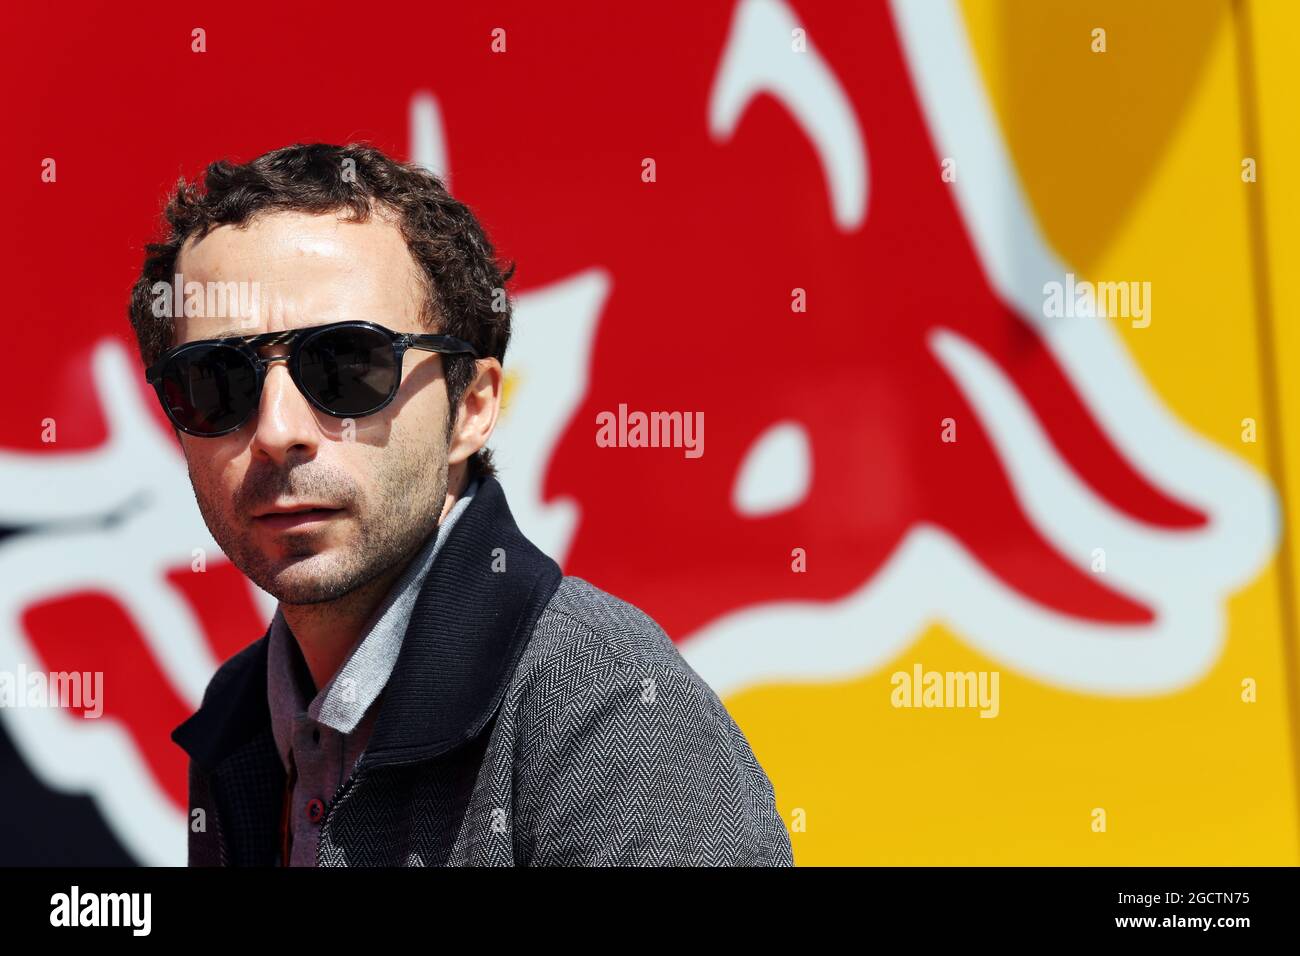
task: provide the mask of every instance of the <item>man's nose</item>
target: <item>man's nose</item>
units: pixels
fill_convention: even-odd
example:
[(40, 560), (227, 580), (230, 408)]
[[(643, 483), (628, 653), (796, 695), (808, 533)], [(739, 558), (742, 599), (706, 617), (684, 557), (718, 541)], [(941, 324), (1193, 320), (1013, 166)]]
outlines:
[(262, 453), (282, 464), (292, 454), (299, 456), (314, 454), (320, 439), (319, 424), (314, 409), (292, 380), (287, 367), (287, 357), (269, 357), (252, 444), (254, 453)]

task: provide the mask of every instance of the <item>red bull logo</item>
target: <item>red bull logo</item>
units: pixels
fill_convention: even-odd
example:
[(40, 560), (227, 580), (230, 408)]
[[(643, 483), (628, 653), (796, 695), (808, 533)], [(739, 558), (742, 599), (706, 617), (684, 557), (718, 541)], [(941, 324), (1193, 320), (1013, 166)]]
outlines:
[[(201, 57), (180, 40), (141, 51), (107, 19), (82, 27), (118, 41), (79, 45), (104, 83), (75, 91), (87, 74), (55, 73), (45, 98), (86, 103), (84, 148), (62, 151), (56, 188), (24, 198), (31, 248), (47, 247), (93, 196), (102, 250), (61, 303), (30, 325), (30, 346), (53, 339), (53, 358), (18, 370), (24, 424), (3, 433), (0, 661), (32, 670), (104, 673), (103, 718), (91, 721), (57, 708), (0, 708), (3, 729), (32, 773), (49, 789), (90, 795), (128, 853), (147, 864), (184, 862), (185, 762), (166, 734), (194, 710), (216, 665), (262, 633), (275, 605), (222, 557), (196, 509), (180, 451), (144, 383), (125, 319), (125, 297), (165, 185), (223, 155), (245, 158), (290, 141), (366, 139), (435, 169), (480, 215), (504, 256), (518, 260), (516, 331), (507, 359), (507, 405), (493, 443), (519, 526), (565, 568), (650, 611), (720, 695), (771, 682), (830, 682), (880, 669), (936, 620), (1002, 667), (1052, 686), (1111, 696), (1155, 695), (1189, 685), (1213, 666), (1224, 638), (1223, 604), (1272, 558), (1280, 525), (1273, 490), (1255, 471), (1182, 425), (1135, 366), (1107, 314), (1045, 314), (1045, 288), (1078, 273), (1042, 237), (987, 99), (957, 10), (946, 1), (801, 5), (773, 0), (739, 0), (692, 13), (692, 28), (657, 14), (613, 24), (596, 14), (561, 27), (548, 12), (519, 8), (501, 25), (477, 9), (444, 9), (389, 48), (362, 48), (345, 79), (326, 72), (317, 54), (346, 39), (349, 13), (265, 26), (299, 39), (288, 48), (211, 14)], [(598, 441), (598, 431), (623, 409), (674, 410), (699, 426), (701, 453)], [(148, 90), (148, 116), (189, 118), (182, 129), (143, 137), (105, 119)], [(283, 76), (317, 77), (270, 104), (261, 77), (239, 65), (261, 51)], [(159, 6), (157, 29), (189, 37), (189, 16)], [(89, 178), (106, 156), (114, 162), (111, 196)], [(1145, 301), (1151, 330), (1163, 322), (1158, 288)], [(32, 114), (23, 120), (48, 133), (54, 121)]]

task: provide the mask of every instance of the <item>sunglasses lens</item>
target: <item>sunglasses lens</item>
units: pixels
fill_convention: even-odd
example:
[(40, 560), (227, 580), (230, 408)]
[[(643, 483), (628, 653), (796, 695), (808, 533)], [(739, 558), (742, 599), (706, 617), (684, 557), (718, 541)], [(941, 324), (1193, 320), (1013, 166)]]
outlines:
[(299, 371), (301, 386), (315, 401), (338, 417), (362, 416), (376, 410), (391, 398), (398, 380), (397, 356), (388, 336), (379, 331), (362, 327), (345, 327), (322, 331), (304, 341), (300, 358)]
[(197, 434), (216, 434), (235, 429), (245, 421), (257, 403), (257, 372), (247, 355), (235, 348), (223, 345), (210, 345), (187, 350), (172, 358), (162, 370), (160, 395), (169, 414), (184, 430)]

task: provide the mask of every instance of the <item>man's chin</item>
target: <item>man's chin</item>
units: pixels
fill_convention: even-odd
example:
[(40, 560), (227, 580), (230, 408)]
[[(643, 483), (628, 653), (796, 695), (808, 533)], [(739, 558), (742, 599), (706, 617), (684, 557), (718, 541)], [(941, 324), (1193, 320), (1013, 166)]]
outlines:
[(282, 559), (263, 565), (264, 571), (256, 575), (245, 572), (257, 586), (284, 604), (314, 604), (337, 599), (352, 590), (356, 586), (351, 576), (341, 575), (336, 556), (328, 553), (319, 553), (312, 555)]

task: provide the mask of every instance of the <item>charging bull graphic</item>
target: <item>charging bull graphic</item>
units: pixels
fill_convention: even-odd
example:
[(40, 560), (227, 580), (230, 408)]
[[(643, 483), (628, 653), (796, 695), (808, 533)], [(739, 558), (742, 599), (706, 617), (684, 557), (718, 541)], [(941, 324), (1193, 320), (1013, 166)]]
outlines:
[[(1055, 686), (1101, 695), (1153, 695), (1189, 685), (1213, 664), (1223, 640), (1223, 603), (1272, 556), (1279, 526), (1272, 489), (1247, 466), (1180, 425), (1136, 371), (1109, 316), (1044, 317), (1044, 288), (1072, 273), (1040, 237), (979, 81), (959, 16), (948, 2), (874, 3), (811, 11), (775, 0), (740, 0), (690, 30), (652, 17), (610, 35), (594, 15), (582, 36), (559, 38), (544, 13), (511, 14), (502, 57), (484, 70), (492, 25), (462, 10), (427, 25), (448, 41), (437, 66), (410, 49), (372, 55), (391, 102), (379, 103), (371, 82), (294, 90), (295, 126), (262, 112), (173, 141), (189, 173), (217, 155), (249, 156), (293, 139), (386, 138), (441, 174), (478, 211), (506, 256), (520, 260), (506, 409), (493, 442), (519, 525), (566, 568), (651, 611), (721, 695), (763, 682), (838, 681), (883, 665), (938, 619), (999, 665)], [(99, 319), (69, 330), (70, 347), (49, 416), (60, 431), (97, 437), (0, 452), (0, 663), (37, 670), (104, 671), (104, 720), (83, 720), (69, 709), (0, 708), (0, 722), (26, 764), (47, 788), (90, 795), (122, 844), (142, 863), (184, 862), (185, 759), (166, 734), (195, 708), (216, 664), (261, 634), (275, 604), (222, 558), (194, 506), (183, 462), (128, 344), (123, 295)], [(705, 453), (598, 445), (597, 421), (621, 407), (701, 413), (709, 434)], [(128, 225), (142, 234), (178, 153), (124, 169), (114, 188), (136, 204)], [(135, 232), (116, 222), (102, 284), (124, 290), (139, 259)], [(256, 100), (258, 76), (226, 64), (221, 88)], [(327, 17), (301, 37), (281, 69), (330, 39)], [(833, 55), (819, 39), (828, 28), (852, 37), (854, 56)], [(558, 58), (567, 43), (585, 52), (539, 74), (516, 65)], [(224, 37), (218, 21), (207, 28), (213, 58)]]

